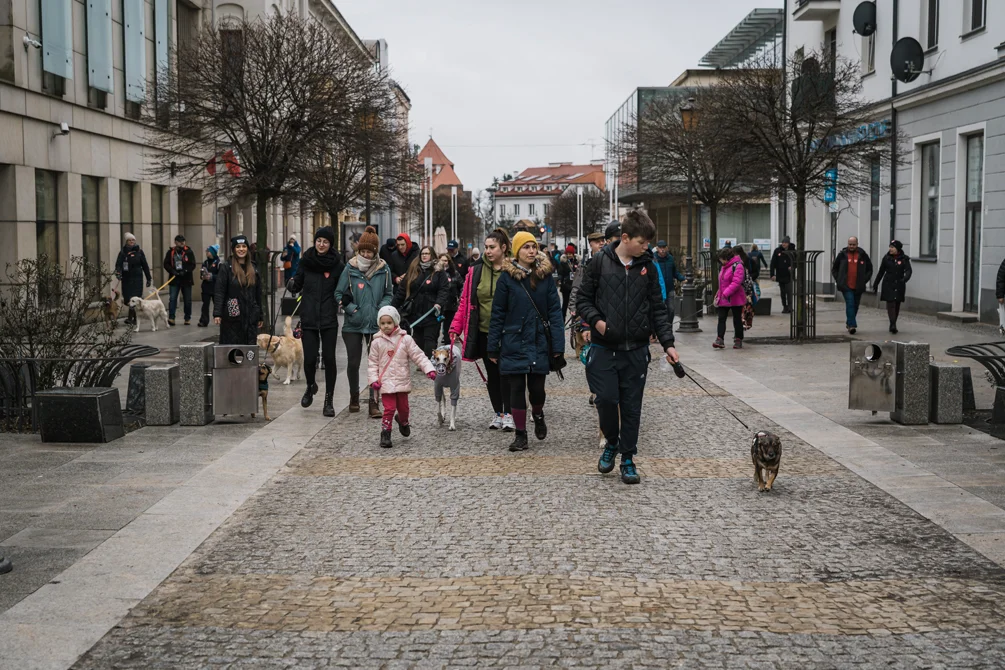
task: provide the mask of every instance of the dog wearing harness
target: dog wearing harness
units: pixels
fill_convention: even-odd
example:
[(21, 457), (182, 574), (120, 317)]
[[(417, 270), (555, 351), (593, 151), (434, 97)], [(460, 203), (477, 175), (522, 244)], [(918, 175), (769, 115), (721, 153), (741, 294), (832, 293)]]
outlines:
[(447, 414), (445, 388), (450, 388), (449, 431), (456, 431), (456, 413), (460, 392), (461, 351), (454, 343), (454, 338), (451, 338), (451, 344), (439, 347), (433, 351), (431, 359), (436, 375), (434, 384), (435, 398), (438, 403), (438, 422), (441, 426), (445, 423)]

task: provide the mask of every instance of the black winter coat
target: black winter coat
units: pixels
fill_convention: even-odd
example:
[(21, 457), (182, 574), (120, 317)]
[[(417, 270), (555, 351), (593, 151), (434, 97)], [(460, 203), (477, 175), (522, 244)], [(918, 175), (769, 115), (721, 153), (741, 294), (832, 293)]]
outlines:
[[(261, 278), (255, 265), (255, 283), (250, 286), (239, 285), (231, 267), (231, 262), (221, 262), (215, 288), (214, 303), (214, 318), (221, 318), (220, 331), (220, 344), (234, 344), (251, 345), (255, 344), (259, 328), (258, 325), (262, 320)], [(231, 317), (228, 302), (236, 298), (240, 315), (236, 317)]]
[(874, 268), (871, 260), (866, 252), (862, 248), (857, 249), (858, 261), (858, 268), (856, 280), (856, 286), (849, 287), (847, 284), (848, 268), (847, 246), (838, 253), (832, 266), (832, 273), (839, 291), (851, 290), (857, 293), (864, 293), (873, 274)]
[[(435, 264), (430, 271), (420, 272), (412, 282), (410, 291), (407, 297), (405, 279), (398, 285), (392, 304), (409, 323), (413, 323), (425, 314), (437, 304), (441, 306), (441, 311), (445, 311), (451, 300), (451, 286), (444, 271), (437, 271)], [(435, 323), (434, 315), (430, 314), (419, 325), (424, 327)]]
[(759, 279), (761, 267), (768, 267), (768, 264), (765, 260), (762, 252), (758, 249), (757, 251), (752, 251), (747, 255), (751, 262), (751, 278), (755, 281)]
[[(577, 315), (591, 325), (591, 341), (607, 349), (632, 350), (649, 345), (650, 335), (655, 334), (664, 349), (674, 345), (675, 339), (666, 306), (663, 300), (658, 275), (651, 252), (646, 251), (626, 269), (615, 253), (620, 241), (605, 246), (587, 265), (576, 301)], [(606, 321), (606, 332), (602, 336), (596, 327), (599, 320)]]
[[(770, 276), (776, 278), (779, 283), (788, 283), (792, 281), (791, 273), (793, 264), (792, 258), (780, 244), (774, 251), (772, 255), (769, 267)], [(788, 251), (795, 251), (796, 246), (790, 243)]]
[(144, 276), (148, 285), (151, 283), (152, 279), (149, 267), (143, 251), (137, 244), (131, 247), (123, 246), (118, 255), (115, 266), (115, 276), (121, 280), (121, 291), (124, 303), (128, 303), (132, 297), (143, 297)]
[(457, 311), (461, 295), (463, 289), (464, 279), (456, 269), (455, 264), (451, 263), (441, 270), (447, 279), (449, 298), (446, 304), (441, 305), (442, 312), (453, 315)]
[[(537, 286), (532, 288), (526, 272), (509, 260), (504, 262), (493, 300), (492, 313), (487, 340), (488, 357), (498, 359), (501, 374), (548, 374), (550, 370), (549, 359), (551, 355), (564, 353), (564, 322), (556, 284), (552, 275), (553, 267), (546, 254), (539, 254), (533, 272), (537, 278)], [(542, 318), (548, 321), (549, 331), (545, 327)]]
[(392, 271), (393, 279), (405, 275), (409, 267), (414, 259), (418, 258), (419, 254), (419, 246), (413, 242), (409, 253), (405, 256), (396, 250), (390, 257), (385, 259)]
[(192, 286), (194, 283), (193, 272), (197, 266), (195, 255), (192, 249), (186, 246), (178, 253), (180, 265), (176, 264), (175, 254), (178, 250), (173, 246), (166, 252), (163, 264), (166, 276), (175, 278), (171, 285), (184, 286)]
[(451, 261), (462, 282), (465, 279), (469, 269), (470, 263), (469, 259), (460, 251), (458, 251), (457, 256), (451, 257)]
[(1005, 298), (1005, 260), (1003, 260), (997, 272), (996, 283), (996, 298), (1000, 300)]
[(338, 314), (339, 306), (334, 298), (337, 285), (345, 267), (341, 254), (332, 249), (327, 254), (336, 260), (331, 270), (319, 271), (316, 266), (317, 251), (313, 247), (304, 252), (296, 273), (291, 281), (291, 292), (302, 294), (299, 313), (302, 327), (314, 330), (321, 330), (338, 327)]
[(885, 255), (880, 264), (880, 268), (875, 280), (874, 287), (881, 286), (880, 300), (888, 302), (901, 302), (905, 301), (906, 285), (912, 275), (912, 269), (910, 258), (901, 252), (897, 256)]

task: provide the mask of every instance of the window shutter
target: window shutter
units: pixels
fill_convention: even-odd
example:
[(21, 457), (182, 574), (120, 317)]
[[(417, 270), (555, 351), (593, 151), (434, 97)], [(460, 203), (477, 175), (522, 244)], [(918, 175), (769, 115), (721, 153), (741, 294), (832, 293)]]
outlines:
[(87, 0), (86, 20), (87, 24), (87, 45), (88, 83), (92, 87), (108, 93), (113, 93), (112, 21), (111, 16), (111, 0)]
[(44, 71), (72, 80), (73, 76), (72, 29), (72, 0), (41, 0), (43, 56), (43, 67)]
[(146, 65), (144, 0), (123, 0), (123, 23), (125, 50), (125, 66), (126, 100), (131, 102), (144, 103), (146, 95)]

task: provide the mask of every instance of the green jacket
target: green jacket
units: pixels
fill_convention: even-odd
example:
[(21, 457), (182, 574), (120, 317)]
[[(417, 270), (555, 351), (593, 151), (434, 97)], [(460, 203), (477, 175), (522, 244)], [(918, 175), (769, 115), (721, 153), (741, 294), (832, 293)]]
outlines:
[(335, 303), (342, 304), (344, 295), (350, 299), (344, 308), (343, 332), (370, 334), (378, 332), (377, 317), (379, 309), (392, 303), (393, 287), (391, 274), (386, 262), (379, 258), (374, 261), (376, 266), (372, 267), (368, 277), (356, 266), (357, 258), (355, 257), (349, 261), (341, 275), (335, 290)]

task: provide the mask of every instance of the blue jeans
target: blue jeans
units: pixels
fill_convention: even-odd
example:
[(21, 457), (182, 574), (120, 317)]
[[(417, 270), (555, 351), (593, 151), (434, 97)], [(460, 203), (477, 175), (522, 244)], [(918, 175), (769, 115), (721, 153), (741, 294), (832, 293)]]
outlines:
[(173, 283), (169, 287), (170, 292), (169, 305), (169, 319), (174, 321), (176, 312), (179, 291), (181, 291), (184, 301), (184, 309), (185, 321), (190, 321), (192, 312), (192, 285), (180, 286)]
[(857, 328), (857, 323), (856, 318), (860, 306), (861, 300), (863, 294), (850, 290), (845, 290), (843, 293), (845, 301), (846, 311), (846, 326), (850, 328)]

